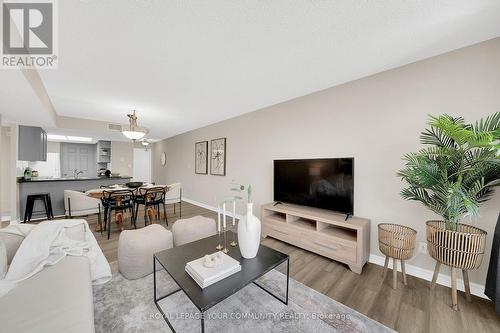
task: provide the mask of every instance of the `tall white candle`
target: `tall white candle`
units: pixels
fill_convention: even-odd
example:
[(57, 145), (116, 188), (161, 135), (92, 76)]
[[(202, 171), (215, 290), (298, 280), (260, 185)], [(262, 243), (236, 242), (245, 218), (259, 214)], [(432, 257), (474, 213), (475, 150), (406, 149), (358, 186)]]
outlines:
[(217, 214), (218, 216), (218, 232), (222, 231), (221, 230), (221, 226), (220, 215), (221, 212), (220, 211), (220, 206), (218, 206)]
[(232, 225), (235, 226), (235, 204), (236, 200), (233, 200), (233, 214)]
[(223, 227), (225, 231), (226, 228), (226, 205), (224, 201), (223, 206)]

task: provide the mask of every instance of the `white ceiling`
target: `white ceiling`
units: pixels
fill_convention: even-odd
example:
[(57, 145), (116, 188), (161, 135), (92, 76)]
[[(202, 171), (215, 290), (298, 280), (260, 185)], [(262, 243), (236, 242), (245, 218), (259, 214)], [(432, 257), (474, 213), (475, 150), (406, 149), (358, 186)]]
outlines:
[[(126, 122), (125, 114), (131, 109), (138, 109), (139, 125), (151, 128), (151, 138), (164, 138), (316, 91), (489, 39), (500, 36), (500, 0), (387, 0), (383, 1), (349, 0), (320, 1), (316, 0), (233, 1), (95, 0), (59, 0), (59, 69), (39, 71), (57, 113), (66, 116), (122, 123)], [(28, 110), (31, 102), (17, 99), (5, 101), (1, 90), (17, 79), (0, 70), (0, 114), (20, 102)], [(16, 82), (14, 90), (24, 88)]]

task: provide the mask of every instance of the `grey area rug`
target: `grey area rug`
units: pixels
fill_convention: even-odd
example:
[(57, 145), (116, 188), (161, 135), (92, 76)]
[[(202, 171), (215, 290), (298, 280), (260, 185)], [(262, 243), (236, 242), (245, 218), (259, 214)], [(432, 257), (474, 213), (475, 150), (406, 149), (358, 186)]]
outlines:
[[(255, 285), (251, 284), (205, 312), (205, 332), (316, 332), (395, 332), (379, 323), (290, 278), (288, 307)], [(137, 280), (128, 280), (114, 270), (113, 279), (104, 285), (94, 286), (94, 309), (96, 333), (135, 332), (172, 332), (153, 302), (153, 274)], [(177, 332), (201, 332), (198, 311), (184, 293), (180, 291), (159, 302), (163, 310), (168, 316)], [(274, 270), (262, 277), (258, 282), (274, 292), (283, 295), (286, 289), (286, 275)], [(165, 271), (157, 271), (158, 295), (163, 295), (179, 288)]]

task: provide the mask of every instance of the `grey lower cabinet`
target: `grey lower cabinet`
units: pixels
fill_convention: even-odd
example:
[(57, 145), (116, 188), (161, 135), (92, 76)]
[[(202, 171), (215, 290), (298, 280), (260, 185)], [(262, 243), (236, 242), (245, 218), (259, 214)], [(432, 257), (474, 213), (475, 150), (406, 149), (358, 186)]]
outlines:
[(47, 161), (47, 133), (43, 129), (39, 127), (25, 126), (19, 126), (18, 141), (18, 160), (23, 161)]

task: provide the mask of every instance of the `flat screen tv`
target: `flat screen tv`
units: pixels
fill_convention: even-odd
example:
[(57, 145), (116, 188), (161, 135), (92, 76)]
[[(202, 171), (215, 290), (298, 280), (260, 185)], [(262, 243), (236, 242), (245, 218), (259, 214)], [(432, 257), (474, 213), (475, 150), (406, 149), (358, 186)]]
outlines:
[(348, 214), (353, 214), (354, 168), (354, 158), (330, 158), (326, 159), (306, 159), (284, 160), (274, 160), (274, 201), (321, 208)]

